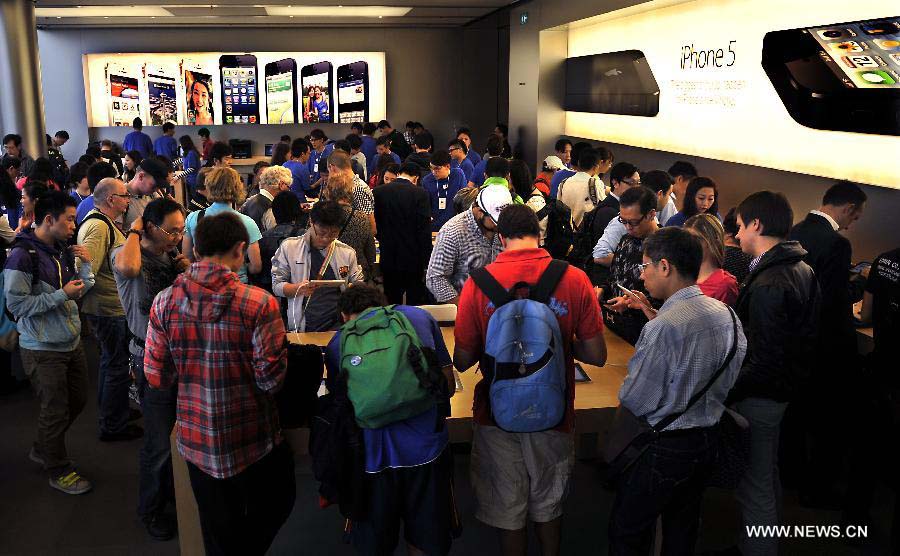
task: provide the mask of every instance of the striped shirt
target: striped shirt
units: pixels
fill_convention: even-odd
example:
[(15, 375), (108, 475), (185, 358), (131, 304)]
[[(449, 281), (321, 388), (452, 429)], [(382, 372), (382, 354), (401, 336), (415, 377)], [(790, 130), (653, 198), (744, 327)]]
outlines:
[(438, 233), (428, 266), (426, 276), (426, 285), (435, 297), (438, 303), (446, 303), (458, 296), (464, 284), (472, 270), (486, 266), (495, 260), (501, 249), (499, 238), (496, 234), (489, 242), (476, 222), (471, 209), (450, 218)]
[[(703, 294), (697, 286), (691, 286), (680, 290), (666, 300), (656, 317), (644, 326), (628, 366), (628, 373), (619, 392), (620, 403), (637, 416), (644, 416), (652, 426), (669, 415), (683, 411), (692, 395), (705, 386), (724, 361), (734, 342), (733, 324), (729, 309), (722, 303)], [(723, 402), (738, 376), (746, 352), (747, 344), (739, 319), (737, 322), (737, 352), (728, 367), (699, 401), (687, 412), (665, 429), (670, 430), (712, 426), (718, 422), (724, 410)]]

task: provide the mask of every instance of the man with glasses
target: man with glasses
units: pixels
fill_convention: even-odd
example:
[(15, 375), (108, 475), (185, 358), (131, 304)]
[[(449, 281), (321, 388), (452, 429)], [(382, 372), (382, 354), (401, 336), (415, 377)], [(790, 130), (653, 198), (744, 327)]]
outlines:
[(451, 169), (460, 169), (463, 173), (467, 182), (470, 181), (474, 171), (474, 165), (468, 157), (468, 149), (464, 141), (457, 139), (449, 141), (448, 149), (451, 159)]
[(608, 279), (598, 290), (602, 305), (604, 319), (608, 327), (634, 346), (647, 319), (641, 311), (629, 308), (627, 295), (621, 290), (620, 285), (630, 290), (636, 290), (648, 295), (641, 278), (642, 249), (643, 241), (660, 228), (656, 220), (657, 206), (657, 195), (646, 187), (639, 186), (630, 188), (623, 192), (619, 200), (620, 212), (618, 219), (627, 232), (620, 241), (613, 256)]
[(501, 249), (499, 238), (496, 233), (497, 223), (502, 209), (513, 202), (509, 189), (501, 185), (489, 185), (481, 189), (470, 209), (450, 218), (438, 233), (426, 274), (426, 285), (438, 303), (449, 303), (458, 304), (461, 290), (472, 270), (486, 266), (495, 260)]
[(81, 309), (88, 319), (100, 349), (98, 384), (99, 430), (100, 440), (105, 442), (133, 440), (143, 436), (143, 429), (128, 422), (140, 415), (130, 413), (128, 398), (131, 381), (128, 365), (128, 329), (124, 311), (117, 289), (110, 254), (125, 243), (125, 236), (120, 230), (118, 222), (127, 210), (132, 197), (121, 180), (114, 178), (105, 178), (99, 182), (94, 191), (94, 209), (88, 213), (78, 229), (78, 244), (84, 246), (90, 254), (95, 273), (95, 284), (84, 295)]
[[(345, 223), (346, 214), (341, 205), (334, 201), (320, 201), (315, 204), (310, 214), (311, 226), (302, 237), (284, 239), (272, 259), (272, 288), (274, 295), (288, 299), (287, 318), (288, 330), (306, 332), (335, 330), (342, 324), (338, 306), (341, 291), (345, 285), (364, 281), (363, 269), (358, 265), (355, 249), (337, 240)], [(342, 284), (333, 283), (327, 284), (322, 281), (341, 281)]]
[(19, 175), (26, 176), (29, 174), (31, 169), (34, 164), (34, 160), (21, 148), (22, 138), (19, 134), (6, 134), (3, 139), (4, 154), (3, 159), (4, 161), (9, 158), (16, 158), (20, 160)]
[(436, 233), (451, 217), (455, 216), (452, 200), (458, 191), (466, 186), (467, 179), (462, 169), (451, 169), (451, 156), (448, 151), (438, 150), (432, 157), (430, 163), (430, 172), (422, 178), (422, 187), (428, 194), (430, 198), (432, 219), (431, 228)]
[(150, 308), (156, 295), (173, 283), (178, 275), (189, 267), (188, 259), (177, 251), (185, 230), (185, 219), (182, 207), (173, 199), (161, 198), (151, 202), (145, 207), (143, 216), (135, 219), (128, 231), (124, 245), (112, 250), (111, 259), (117, 288), (124, 308), (130, 339), (129, 345), (130, 365), (138, 387), (138, 398), (141, 404), (145, 429), (144, 442), (140, 454), (138, 511), (150, 536), (158, 540), (167, 540), (174, 536), (176, 528), (174, 518), (163, 513), (169, 501), (174, 502), (174, 488), (169, 437), (175, 422), (177, 390), (174, 386), (157, 390), (149, 388), (143, 371), (144, 345), (148, 324)]
[(169, 177), (173, 169), (158, 159), (152, 158), (145, 158), (136, 169), (135, 176), (126, 186), (128, 193), (133, 196), (133, 200), (126, 209), (123, 215), (123, 229), (129, 229), (134, 220), (142, 215), (145, 207), (154, 199), (163, 196), (162, 192), (168, 184)]
[(320, 183), (319, 162), (322, 156), (329, 156), (326, 152), (326, 145), (328, 138), (322, 130), (317, 128), (311, 131), (309, 140), (312, 148), (307, 162), (311, 181), (313, 182), (309, 189), (316, 190), (324, 184)]
[[(609, 223), (615, 219), (619, 212), (620, 205), (619, 200), (622, 194), (630, 188), (641, 185), (641, 178), (637, 168), (632, 164), (625, 162), (621, 162), (614, 165), (610, 171), (610, 194), (603, 199), (592, 212), (585, 215), (582, 233), (588, 236), (585, 240), (587, 244), (594, 246), (598, 243)], [(585, 271), (595, 284), (603, 283), (608, 274), (607, 266), (594, 265), (593, 256), (586, 262)]]

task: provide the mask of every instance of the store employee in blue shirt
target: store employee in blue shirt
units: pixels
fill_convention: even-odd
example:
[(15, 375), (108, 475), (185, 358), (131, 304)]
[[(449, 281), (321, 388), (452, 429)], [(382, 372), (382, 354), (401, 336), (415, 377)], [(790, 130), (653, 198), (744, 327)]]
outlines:
[(146, 158), (154, 154), (153, 149), (153, 143), (148, 135), (142, 132), (143, 125), (140, 116), (133, 119), (133, 131), (127, 134), (123, 141), (122, 145), (124, 152), (135, 150), (141, 153), (142, 157)]
[(503, 149), (503, 140), (499, 136), (493, 135), (489, 139), (487, 145), (487, 151), (485, 156), (479, 163), (475, 165), (473, 173), (468, 182), (470, 187), (480, 187), (484, 182), (486, 178), (485, 172), (488, 160), (493, 157), (501, 156)]
[(310, 179), (308, 163), (311, 156), (311, 148), (308, 142), (303, 138), (297, 138), (292, 143), (290, 153), (290, 159), (282, 164), (291, 171), (293, 178), (291, 190), (302, 202), (306, 202), (307, 197), (318, 197), (319, 189), (312, 190), (310, 186)]
[(465, 187), (467, 179), (461, 169), (451, 169), (451, 163), (450, 154), (445, 150), (439, 150), (433, 154), (431, 162), (431, 172), (422, 178), (422, 187), (429, 195), (431, 202), (432, 224), (432, 231), (439, 231), (445, 222), (455, 215), (453, 199), (457, 192)]
[(474, 172), (474, 164), (467, 158), (468, 151), (464, 142), (458, 139), (454, 139), (448, 144), (448, 148), (451, 158), (451, 169), (461, 169), (466, 178), (467, 182), (470, 181)]
[(178, 144), (174, 137), (175, 129), (175, 124), (171, 122), (165, 122), (162, 127), (163, 135), (156, 139), (153, 145), (153, 150), (157, 156), (163, 156), (173, 161), (179, 158), (178, 153)]

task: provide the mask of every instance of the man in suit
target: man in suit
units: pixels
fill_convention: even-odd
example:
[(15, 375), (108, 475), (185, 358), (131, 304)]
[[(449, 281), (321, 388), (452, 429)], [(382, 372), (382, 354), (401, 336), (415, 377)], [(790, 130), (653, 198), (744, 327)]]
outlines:
[(429, 295), (424, 283), (425, 270), (431, 254), (431, 206), (429, 194), (418, 185), (420, 169), (415, 163), (403, 163), (398, 178), (373, 190), (377, 236), (380, 246), (380, 266), (383, 273), (385, 294), (390, 304), (402, 304), (406, 292), (406, 305), (418, 305), (427, 303)]
[[(802, 463), (796, 471), (801, 480), (800, 491), (802, 504), (815, 507), (832, 507), (835, 501), (831, 499), (835, 479), (839, 477), (840, 448), (848, 445), (839, 438), (843, 417), (839, 414), (832, 414), (834, 419), (828, 419), (830, 408), (839, 407), (847, 377), (853, 375), (856, 367), (857, 349), (852, 314), (852, 304), (863, 292), (853, 293), (850, 285), (851, 244), (839, 231), (848, 229), (863, 213), (867, 195), (855, 184), (843, 180), (829, 188), (825, 194), (820, 208), (809, 213), (805, 219), (792, 228), (788, 239), (798, 241), (807, 252), (804, 260), (815, 272), (822, 295), (821, 331), (817, 348), (818, 363), (808, 395), (796, 403), (795, 426), (806, 433), (809, 457), (800, 456)], [(844, 435), (848, 432), (844, 425)]]

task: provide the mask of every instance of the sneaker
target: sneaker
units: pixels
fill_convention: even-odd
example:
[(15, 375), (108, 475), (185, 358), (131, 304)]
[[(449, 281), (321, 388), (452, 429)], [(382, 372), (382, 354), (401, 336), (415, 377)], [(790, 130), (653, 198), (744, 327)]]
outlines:
[(37, 452), (34, 446), (32, 446), (29, 452), (28, 457), (31, 461), (45, 467), (46, 463), (44, 457)]
[(138, 439), (142, 437), (144, 432), (143, 428), (129, 423), (122, 431), (115, 433), (101, 433), (99, 436), (99, 440), (103, 442), (109, 442), (128, 441)]
[(154, 514), (143, 517), (142, 520), (149, 536), (155, 540), (162, 541), (166, 541), (172, 539), (177, 532), (177, 526), (172, 518), (164, 514)]
[(89, 492), (92, 488), (92, 484), (73, 469), (60, 475), (49, 479), (49, 485), (53, 488), (67, 494), (77, 495)]

